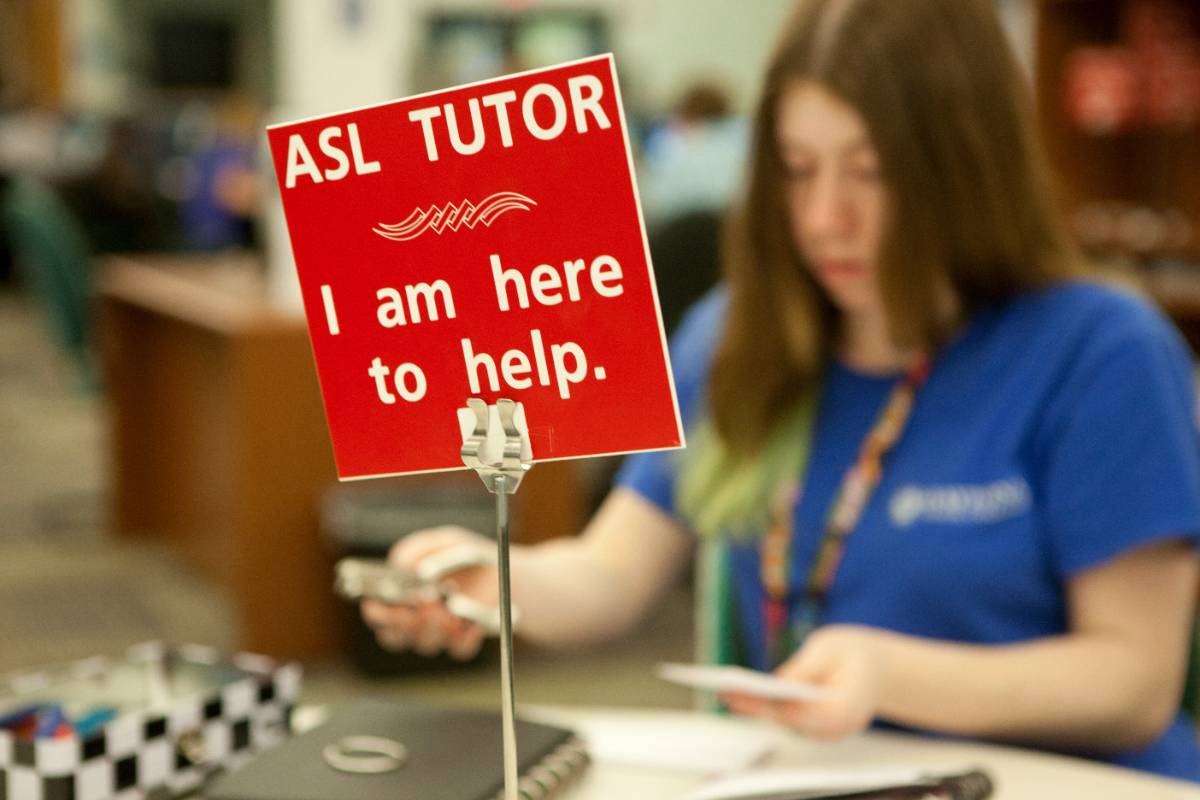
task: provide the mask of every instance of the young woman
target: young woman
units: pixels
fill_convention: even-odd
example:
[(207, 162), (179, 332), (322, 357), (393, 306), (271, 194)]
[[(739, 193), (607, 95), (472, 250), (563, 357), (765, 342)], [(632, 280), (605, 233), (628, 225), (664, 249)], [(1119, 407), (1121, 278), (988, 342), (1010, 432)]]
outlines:
[[(829, 738), (851, 734), (876, 721), (914, 729), (1024, 743), (1200, 781), (1200, 748), (1179, 704), (1198, 577), (1195, 543), (1200, 527), (1200, 466), (1189, 355), (1170, 325), (1143, 302), (1085, 281), (1053, 218), (1017, 72), (988, 2), (977, 0), (815, 0), (801, 6), (770, 65), (758, 114), (748, 190), (728, 254), (726, 286), (696, 307), (671, 344), (678, 394), (691, 434), (686, 452), (638, 454), (626, 462), (615, 489), (581, 536), (512, 551), (513, 585), (525, 638), (550, 645), (582, 644), (617, 635), (645, 614), (688, 562), (698, 536), (720, 543), (727, 658), (832, 689), (826, 700), (798, 703), (725, 697), (737, 712), (771, 716), (807, 734)], [(439, 606), (391, 607), (367, 603), (363, 613), (387, 646), (470, 655), (481, 633)], [(466, 530), (439, 529), (403, 539), (392, 557), (406, 567), (445, 547), (494, 547)], [(478, 569), (458, 576), (464, 590), (495, 599), (495, 572)]]

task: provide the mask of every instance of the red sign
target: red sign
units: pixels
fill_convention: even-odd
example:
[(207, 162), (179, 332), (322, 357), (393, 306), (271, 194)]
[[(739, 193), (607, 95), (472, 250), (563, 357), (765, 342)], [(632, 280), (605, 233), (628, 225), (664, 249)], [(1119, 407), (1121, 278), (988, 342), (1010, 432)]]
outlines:
[(612, 56), (606, 55), (268, 129), (340, 478), (344, 479), (461, 468), (458, 411), (470, 396), (523, 403), (534, 461), (681, 447), (682, 437)]

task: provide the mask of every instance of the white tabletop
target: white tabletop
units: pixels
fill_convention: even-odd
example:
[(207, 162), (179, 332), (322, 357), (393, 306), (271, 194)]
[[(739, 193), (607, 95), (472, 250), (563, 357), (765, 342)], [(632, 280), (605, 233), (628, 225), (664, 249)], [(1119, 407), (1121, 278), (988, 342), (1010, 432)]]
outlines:
[[(772, 751), (759, 766), (770, 768), (809, 767), (822, 770), (845, 770), (892, 766), (952, 771), (975, 766), (990, 774), (995, 784), (997, 800), (1029, 800), (1033, 798), (1086, 798), (1090, 800), (1200, 800), (1200, 786), (1086, 760), (997, 745), (938, 740), (908, 734), (874, 731), (837, 743), (819, 743), (770, 725), (751, 720), (677, 711), (553, 707), (524, 707), (521, 714), (584, 729), (591, 722), (609, 728), (627, 723), (632, 736), (640, 726), (662, 731), (665, 723), (706, 726), (716, 735), (771, 731)], [(669, 771), (601, 762), (595, 763), (563, 800), (632, 800), (638, 798), (665, 800), (683, 797), (712, 778), (693, 772)]]

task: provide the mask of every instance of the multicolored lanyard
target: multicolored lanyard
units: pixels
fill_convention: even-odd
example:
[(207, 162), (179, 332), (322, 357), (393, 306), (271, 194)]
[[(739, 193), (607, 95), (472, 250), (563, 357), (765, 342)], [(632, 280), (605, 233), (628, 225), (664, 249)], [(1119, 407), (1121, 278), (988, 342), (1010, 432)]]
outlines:
[(860, 446), (857, 460), (845, 473), (831, 503), (817, 557), (808, 575), (804, 595), (794, 613), (790, 613), (788, 599), (792, 560), (794, 508), (800, 493), (799, 479), (795, 479), (781, 488), (773, 499), (770, 524), (760, 543), (760, 574), (765, 593), (763, 612), (768, 666), (777, 666), (789, 657), (813, 628), (817, 627), (827, 594), (837, 574), (848, 537), (857, 524), (882, 475), (883, 459), (899, 439), (910, 416), (916, 393), (928, 375), (930, 364), (928, 358), (920, 358), (893, 389), (879, 416)]

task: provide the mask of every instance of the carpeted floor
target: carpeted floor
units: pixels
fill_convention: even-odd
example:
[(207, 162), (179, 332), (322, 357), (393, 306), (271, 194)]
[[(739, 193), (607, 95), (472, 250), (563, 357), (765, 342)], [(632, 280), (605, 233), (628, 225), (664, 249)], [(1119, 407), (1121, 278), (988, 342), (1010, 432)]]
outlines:
[(161, 550), (109, 541), (104, 532), (106, 478), (102, 394), (81, 388), (77, 373), (51, 341), (37, 308), (11, 289), (0, 293), (0, 672), (11, 672), (104, 653), (118, 653), (131, 644), (150, 639), (201, 641), (224, 647), (230, 643), (230, 612), (223, 598)]
[[(0, 290), (0, 674), (38, 669), (64, 661), (123, 651), (129, 645), (150, 639), (202, 643), (229, 651), (236, 641), (231, 606), (217, 588), (153, 545), (112, 540), (105, 535), (106, 447), (102, 393), (81, 389), (77, 374), (49, 339), (47, 327), (31, 301), (10, 288)], [(661, 611), (634, 636), (616, 645), (583, 653), (546, 653), (518, 647), (515, 671), (518, 700), (524, 702), (687, 707), (691, 693), (655, 680), (650, 669), (659, 660), (688, 660), (691, 655), (691, 602), (685, 586), (670, 596)], [(498, 665), (493, 661), (450, 670), (417, 669), (386, 678), (363, 678), (343, 656), (305, 664), (304, 700), (319, 703), (347, 700), (364, 692), (412, 692), (429, 699), (479, 706), (499, 703)]]

